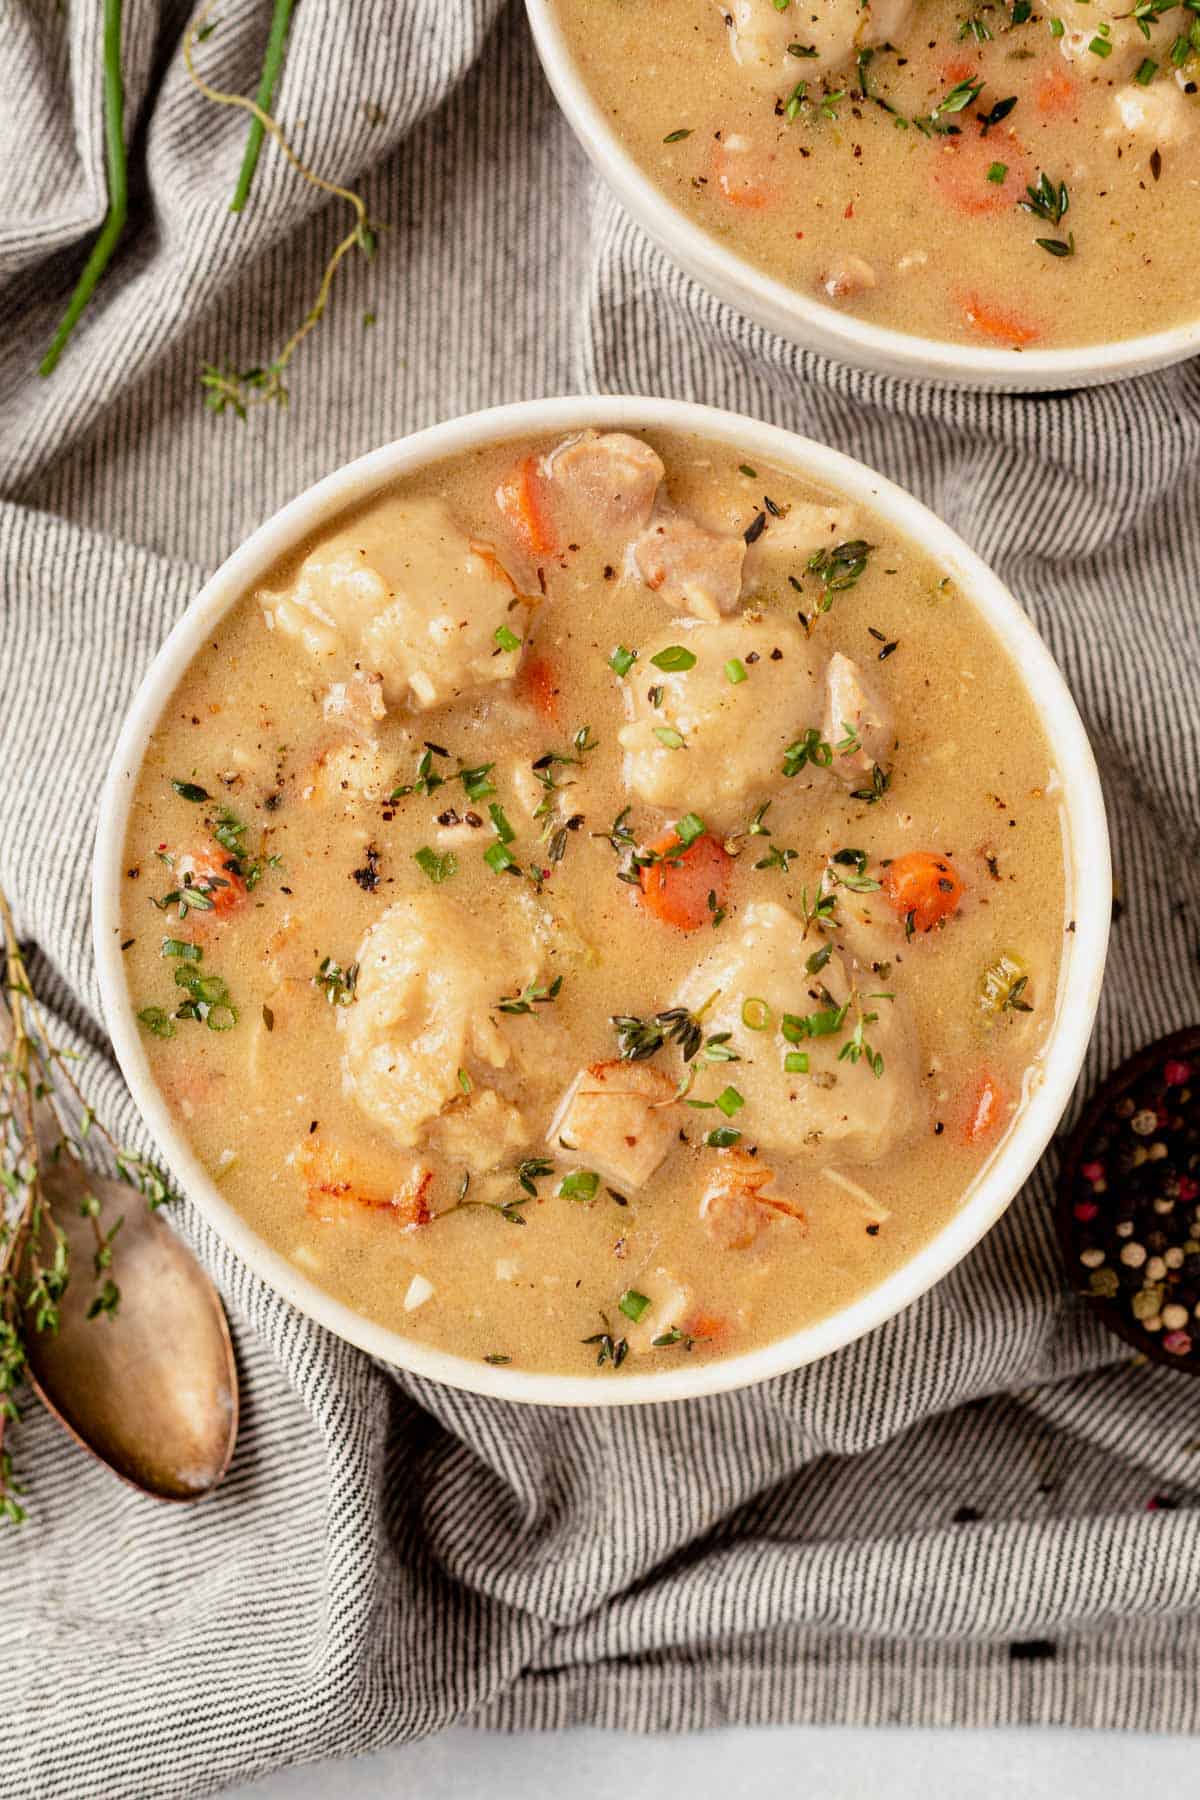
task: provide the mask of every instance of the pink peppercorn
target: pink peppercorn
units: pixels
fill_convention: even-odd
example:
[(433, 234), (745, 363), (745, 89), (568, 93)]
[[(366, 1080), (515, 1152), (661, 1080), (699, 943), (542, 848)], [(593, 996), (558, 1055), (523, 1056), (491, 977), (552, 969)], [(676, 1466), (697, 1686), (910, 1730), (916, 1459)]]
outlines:
[(1092, 1161), (1082, 1165), (1080, 1170), (1082, 1177), (1092, 1183), (1104, 1178), (1104, 1165), (1098, 1161)]
[(1188, 1063), (1178, 1060), (1170, 1060), (1165, 1064), (1164, 1075), (1167, 1086), (1182, 1086), (1190, 1079), (1192, 1071)]
[(1177, 1330), (1166, 1333), (1162, 1341), (1164, 1347), (1169, 1353), (1182, 1356), (1190, 1353), (1192, 1346), (1192, 1339), (1186, 1331)]
[(1191, 1177), (1181, 1176), (1178, 1181), (1178, 1197), (1185, 1202), (1194, 1201), (1200, 1194), (1200, 1183)]
[(1088, 1223), (1095, 1219), (1100, 1211), (1097, 1203), (1086, 1201), (1076, 1202), (1073, 1208), (1073, 1214), (1076, 1220), (1083, 1223)]

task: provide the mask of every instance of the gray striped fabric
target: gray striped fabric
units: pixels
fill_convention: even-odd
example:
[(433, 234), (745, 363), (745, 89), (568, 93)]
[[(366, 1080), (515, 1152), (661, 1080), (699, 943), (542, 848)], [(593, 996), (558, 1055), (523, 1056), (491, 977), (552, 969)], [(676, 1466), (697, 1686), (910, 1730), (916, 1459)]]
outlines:
[[(225, 1488), (196, 1512), (155, 1508), (104, 1477), (37, 1415), (18, 1438), (33, 1488), (30, 1524), (0, 1539), (0, 1794), (56, 1797), (205, 1794), (282, 1762), (363, 1749), (472, 1716), (495, 1726), (685, 1728), (735, 1721), (1048, 1722), (1190, 1730), (1200, 1725), (1200, 1418), (1188, 1383), (1130, 1360), (1065, 1298), (1052, 1247), (1048, 1165), (964, 1266), (904, 1316), (821, 1365), (745, 1394), (636, 1412), (532, 1413), (394, 1377), (308, 1324), (248, 1275), (186, 1208), (176, 1218), (219, 1279), (235, 1319), (247, 1396), (241, 1450)], [(102, 1044), (88, 939), (87, 880), (95, 795), (120, 716), (152, 651), (201, 579), (267, 512), (339, 462), (404, 431), (485, 403), (582, 387), (696, 396), (813, 433), (915, 489), (996, 565), (1031, 610), (1079, 696), (1101, 758), (1125, 898), (1089, 1076), (1157, 1033), (1200, 1017), (1197, 852), (1200, 833), (1200, 364), (1090, 394), (1017, 399), (965, 395), (849, 373), (773, 340), (699, 292), (650, 247), (591, 179), (538, 74), (519, 5), (490, 0), (299, 0), (277, 104), (301, 148), (327, 175), (360, 179), (384, 232), (378, 260), (345, 267), (326, 321), (294, 363), (291, 410), (215, 419), (200, 409), (199, 365), (264, 361), (304, 311), (343, 222), (266, 149), (246, 214), (227, 212), (246, 126), (190, 89), (178, 53), (186, 6), (125, 0), (125, 53), (132, 177), (132, 221), (117, 259), (53, 379), (33, 374), (105, 206), (96, 7), (0, 4), (0, 579), (3, 595), (0, 862), (42, 985), (85, 1057), (84, 1074), (108, 1122), (132, 1140), (140, 1130)], [(220, 87), (251, 89), (268, 29), (262, 0), (221, 0), (202, 64)]]

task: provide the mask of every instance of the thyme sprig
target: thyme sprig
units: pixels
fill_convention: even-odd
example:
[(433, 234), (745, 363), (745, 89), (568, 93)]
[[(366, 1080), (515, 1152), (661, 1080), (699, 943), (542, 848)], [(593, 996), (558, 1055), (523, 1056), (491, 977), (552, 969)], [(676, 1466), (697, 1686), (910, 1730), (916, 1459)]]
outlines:
[(204, 97), (216, 104), (246, 110), (262, 131), (271, 136), (285, 157), (306, 183), (345, 202), (354, 210), (354, 224), (337, 244), (327, 264), (311, 308), (277, 354), (268, 363), (237, 372), (209, 362), (203, 366), (200, 378), (206, 408), (217, 415), (229, 410), (245, 421), (250, 407), (271, 402), (286, 406), (289, 395), (283, 377), (299, 346), (320, 321), (326, 309), (334, 278), (343, 259), (357, 247), (370, 260), (377, 247), (377, 227), (370, 220), (365, 202), (358, 193), (316, 174), (296, 155), (278, 123), (259, 101), (212, 87), (196, 70), (194, 58), (196, 44), (215, 0), (209, 0), (184, 34), (183, 57), (188, 76)]
[[(26, 1515), (8, 1441), (21, 1416), (16, 1396), (27, 1372), (28, 1333), (58, 1330), (61, 1303), (73, 1274), (67, 1237), (54, 1215), (56, 1196), (45, 1180), (58, 1167), (72, 1163), (84, 1169), (83, 1143), (94, 1133), (118, 1175), (138, 1191), (153, 1209), (174, 1197), (162, 1172), (155, 1164), (118, 1144), (92, 1110), (70, 1070), (71, 1054), (55, 1045), (31, 984), (6, 896), (0, 891), (4, 979), (12, 1041), (0, 1054), (0, 1500), (0, 1519), (19, 1524)], [(122, 1220), (105, 1229), (99, 1197), (85, 1188), (79, 1207), (92, 1226), (95, 1291), (88, 1309), (88, 1318), (113, 1317), (119, 1309), (120, 1291), (112, 1276), (114, 1245)]]

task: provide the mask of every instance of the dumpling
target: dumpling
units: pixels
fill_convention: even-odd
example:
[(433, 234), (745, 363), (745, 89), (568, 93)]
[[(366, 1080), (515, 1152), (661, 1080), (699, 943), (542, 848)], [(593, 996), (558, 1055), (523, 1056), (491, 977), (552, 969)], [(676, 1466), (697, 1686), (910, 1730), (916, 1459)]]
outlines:
[(367, 508), (354, 525), (327, 537), (304, 559), (290, 587), (281, 594), (263, 590), (258, 597), (274, 627), (301, 645), (329, 682), (350, 682), (356, 671), (381, 678), (383, 702), (392, 709), (406, 705), (421, 712), (515, 675), (528, 612), (513, 580), (491, 548), (468, 540), (441, 501), (385, 498)]
[(799, 78), (822, 73), (848, 61), (860, 49), (897, 38), (912, 12), (912, 0), (799, 0), (781, 9), (774, 0), (721, 0), (721, 10), (729, 26), (731, 52), (756, 84), (766, 87), (794, 86)]
[(895, 746), (895, 732), (889, 707), (853, 660), (838, 651), (831, 656), (826, 672), (826, 693), (822, 735), (835, 751), (831, 766), (834, 773), (850, 787), (858, 787), (869, 778), (874, 767), (888, 768)]
[[(696, 1011), (715, 991), (719, 996), (705, 1012), (705, 1031), (728, 1032), (741, 1061), (728, 1066), (729, 1078), (746, 1103), (736, 1118), (747, 1142), (783, 1154), (857, 1162), (875, 1161), (912, 1132), (922, 1115), (916, 1039), (902, 998), (875, 998), (884, 982), (836, 947), (815, 974), (807, 963), (829, 940), (805, 933), (799, 918), (777, 902), (755, 902), (743, 914), (740, 934), (716, 943), (684, 979), (675, 1002)], [(878, 1075), (864, 1052), (855, 1062), (840, 1055), (862, 1018), (865, 1043), (882, 1059)], [(753, 1031), (743, 1021), (743, 1004), (750, 998), (770, 1008), (769, 1028)], [(844, 1018), (837, 1028), (812, 1037), (791, 1022), (825, 1014), (824, 1025), (844, 1007)], [(788, 1072), (784, 1059), (791, 1053), (808, 1057), (807, 1071)], [(785, 1013), (791, 1036), (783, 1035)]]
[[(806, 636), (791, 621), (762, 617), (703, 624), (684, 621), (643, 647), (639, 674), (625, 685), (633, 719), (618, 734), (625, 756), (624, 781), (643, 800), (659, 808), (698, 812), (710, 828), (730, 830), (739, 822), (748, 796), (763, 792), (780, 779), (786, 748), (819, 720), (822, 703)], [(679, 646), (695, 662), (682, 671), (653, 667), (653, 657)], [(661, 690), (661, 703), (655, 706), (651, 692)]]
[(430, 1123), (463, 1094), (458, 1071), (480, 1065), (501, 1070), (510, 1062), (510, 1044), (492, 1015), (504, 983), (517, 970), (523, 984), (534, 977), (534, 967), (520, 968), (519, 953), (497, 943), (494, 932), (452, 900), (433, 894), (406, 898), (391, 906), (368, 930), (358, 950), (357, 999), (337, 1012), (343, 1039), (344, 1084), (363, 1112), (404, 1148), (414, 1148)]

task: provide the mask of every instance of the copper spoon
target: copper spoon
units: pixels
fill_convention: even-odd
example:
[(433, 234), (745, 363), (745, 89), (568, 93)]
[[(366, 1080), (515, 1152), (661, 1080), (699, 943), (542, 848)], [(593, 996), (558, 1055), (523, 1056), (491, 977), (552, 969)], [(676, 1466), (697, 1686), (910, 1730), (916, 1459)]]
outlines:
[[(71, 1158), (45, 1164), (43, 1183), (58, 1225), (68, 1239), (73, 1273), (62, 1301), (58, 1331), (40, 1331), (27, 1319), (26, 1344), (28, 1383), (46, 1408), (81, 1446), (131, 1486), (155, 1498), (177, 1501), (198, 1500), (217, 1487), (230, 1465), (238, 1429), (240, 1385), (227, 1321), (218, 1293), (196, 1259), (131, 1184), (95, 1175)], [(79, 1206), (87, 1193), (101, 1201), (103, 1230), (124, 1219), (114, 1243), (114, 1276), (122, 1296), (116, 1314), (88, 1320), (95, 1235)], [(58, 1134), (43, 1105), (39, 1107), (38, 1134), (52, 1144)], [(7, 1008), (0, 1006), (0, 1051), (11, 1044), (12, 1028)]]

